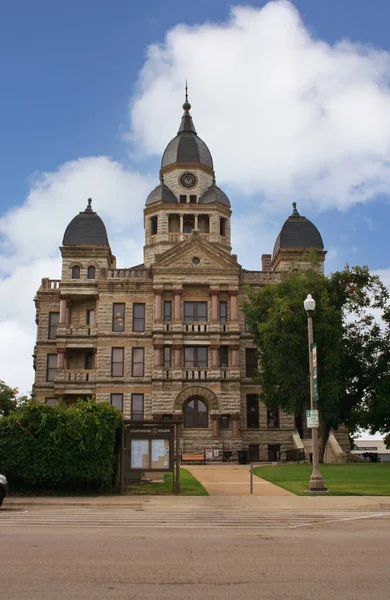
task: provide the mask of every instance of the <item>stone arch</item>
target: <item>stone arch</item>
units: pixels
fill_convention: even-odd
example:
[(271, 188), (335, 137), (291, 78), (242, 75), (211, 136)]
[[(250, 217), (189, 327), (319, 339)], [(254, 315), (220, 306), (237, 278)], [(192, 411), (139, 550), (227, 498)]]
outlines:
[(205, 400), (208, 406), (209, 411), (214, 410), (219, 410), (219, 406), (218, 399), (214, 392), (207, 388), (203, 386), (199, 385), (193, 385), (186, 388), (179, 393), (174, 402), (173, 410), (181, 411), (184, 403), (191, 397), (197, 396)]

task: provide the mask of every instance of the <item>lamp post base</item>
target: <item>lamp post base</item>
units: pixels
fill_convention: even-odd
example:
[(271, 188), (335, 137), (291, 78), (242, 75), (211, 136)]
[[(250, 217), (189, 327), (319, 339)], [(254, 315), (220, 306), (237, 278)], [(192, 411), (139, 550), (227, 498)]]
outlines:
[(313, 474), (310, 479), (309, 489), (305, 492), (307, 493), (316, 494), (325, 494), (329, 493), (328, 489), (325, 487), (323, 479), (320, 473), (316, 474)]

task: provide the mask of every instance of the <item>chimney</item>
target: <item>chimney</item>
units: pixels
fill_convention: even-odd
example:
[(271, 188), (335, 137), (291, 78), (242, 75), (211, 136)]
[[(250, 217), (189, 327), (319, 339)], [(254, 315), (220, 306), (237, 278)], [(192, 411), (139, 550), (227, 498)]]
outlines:
[(265, 272), (270, 272), (271, 270), (271, 265), (272, 255), (270, 254), (263, 254), (261, 257), (262, 267), (262, 271)]

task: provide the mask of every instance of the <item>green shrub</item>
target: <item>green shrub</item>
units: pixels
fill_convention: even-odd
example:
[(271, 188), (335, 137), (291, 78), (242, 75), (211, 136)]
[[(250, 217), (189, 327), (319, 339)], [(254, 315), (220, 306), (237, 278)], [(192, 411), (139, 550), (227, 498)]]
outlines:
[(80, 400), (72, 406), (62, 402), (55, 406), (29, 402), (8, 416), (0, 419), (0, 469), (16, 487), (63, 491), (80, 491), (108, 489), (112, 485), (118, 449), (119, 431), (123, 418), (117, 409), (106, 403), (97, 403), (91, 400)]

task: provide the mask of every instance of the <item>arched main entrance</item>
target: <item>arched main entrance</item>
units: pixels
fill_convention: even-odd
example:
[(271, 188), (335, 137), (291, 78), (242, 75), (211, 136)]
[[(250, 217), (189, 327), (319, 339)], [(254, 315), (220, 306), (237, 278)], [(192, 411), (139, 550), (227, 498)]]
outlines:
[(208, 428), (208, 409), (207, 405), (202, 398), (196, 397), (191, 397), (184, 403), (183, 408), (183, 422), (184, 428)]

